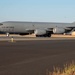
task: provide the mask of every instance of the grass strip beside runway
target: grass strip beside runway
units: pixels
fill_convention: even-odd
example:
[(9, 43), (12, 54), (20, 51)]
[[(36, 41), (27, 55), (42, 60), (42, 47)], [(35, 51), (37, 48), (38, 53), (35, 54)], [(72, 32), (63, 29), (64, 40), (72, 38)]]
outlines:
[(67, 64), (63, 67), (65, 68), (63, 69), (57, 67), (53, 69), (55, 70), (51, 73), (50, 71), (49, 75), (75, 75), (75, 63), (73, 62), (71, 64)]

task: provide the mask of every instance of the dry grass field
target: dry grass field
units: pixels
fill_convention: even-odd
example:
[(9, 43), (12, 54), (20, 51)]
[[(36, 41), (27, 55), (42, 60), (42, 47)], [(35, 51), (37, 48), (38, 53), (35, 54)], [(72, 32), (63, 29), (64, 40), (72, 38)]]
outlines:
[(63, 69), (59, 68), (58, 67), (54, 68), (54, 71), (49, 73), (49, 75), (75, 75), (75, 63), (73, 62), (70, 64), (66, 64)]

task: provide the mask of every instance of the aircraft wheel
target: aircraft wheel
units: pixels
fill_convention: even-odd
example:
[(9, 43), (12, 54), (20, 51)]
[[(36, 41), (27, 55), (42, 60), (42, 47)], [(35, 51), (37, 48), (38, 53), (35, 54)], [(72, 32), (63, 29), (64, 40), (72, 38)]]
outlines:
[(9, 37), (9, 33), (6, 33), (6, 36)]

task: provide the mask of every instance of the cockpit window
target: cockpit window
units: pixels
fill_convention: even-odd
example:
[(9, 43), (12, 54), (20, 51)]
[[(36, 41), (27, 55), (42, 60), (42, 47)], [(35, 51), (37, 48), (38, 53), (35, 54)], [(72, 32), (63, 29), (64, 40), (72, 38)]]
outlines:
[(0, 26), (4, 24), (0, 23)]

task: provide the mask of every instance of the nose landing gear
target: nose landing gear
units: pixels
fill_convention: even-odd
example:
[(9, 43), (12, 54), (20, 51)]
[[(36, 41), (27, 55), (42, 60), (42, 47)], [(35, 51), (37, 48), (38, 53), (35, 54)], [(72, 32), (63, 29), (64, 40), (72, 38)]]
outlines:
[(6, 33), (6, 36), (9, 37), (9, 33)]

